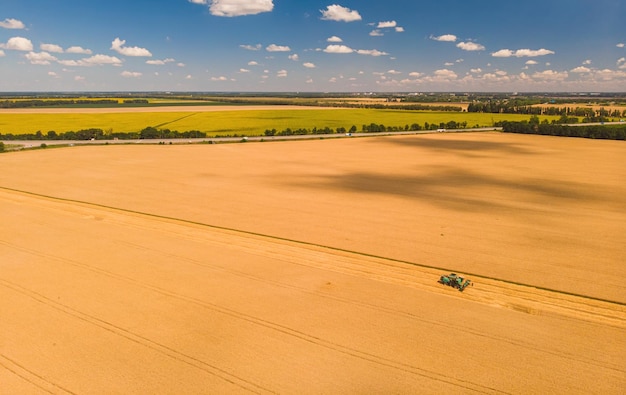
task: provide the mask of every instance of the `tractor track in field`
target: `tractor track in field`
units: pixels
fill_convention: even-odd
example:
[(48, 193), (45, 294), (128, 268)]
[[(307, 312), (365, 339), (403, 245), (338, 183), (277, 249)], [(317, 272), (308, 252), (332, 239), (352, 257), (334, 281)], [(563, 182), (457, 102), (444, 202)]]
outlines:
[[(460, 298), (529, 314), (553, 314), (596, 322), (626, 329), (626, 303), (501, 279), (474, 273), (463, 272), (465, 276), (471, 279), (475, 285), (462, 293), (437, 283), (438, 277), (446, 272), (457, 271), (453, 268), (447, 268), (400, 260), (306, 242), (176, 218), (88, 202), (46, 195), (4, 187), (0, 187), (5, 192), (83, 208), (107, 211), (120, 214), (137, 216), (174, 225), (176, 235), (184, 234), (189, 238), (198, 237), (194, 228), (210, 229), (239, 239), (238, 247), (251, 253), (307, 266), (359, 276), (364, 276), (377, 280), (425, 290), (451, 297)], [(230, 240), (222, 239), (213, 242), (231, 245)], [(161, 226), (152, 222), (150, 228), (162, 230)], [(337, 260), (341, 260), (341, 265), (337, 265)], [(311, 254), (312, 249), (318, 256)], [(281, 248), (275, 249), (278, 244)]]

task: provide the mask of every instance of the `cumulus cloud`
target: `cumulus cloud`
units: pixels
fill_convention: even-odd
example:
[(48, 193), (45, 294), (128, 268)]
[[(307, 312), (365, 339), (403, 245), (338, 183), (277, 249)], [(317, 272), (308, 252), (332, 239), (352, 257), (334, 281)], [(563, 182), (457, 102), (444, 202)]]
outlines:
[(626, 45), (626, 44), (622, 43), (619, 43), (615, 45), (620, 48), (624, 48)]
[(456, 46), (461, 49), (467, 51), (480, 51), (485, 49), (486, 48), (482, 45), (477, 43), (471, 42), (461, 42), (456, 45)]
[(9, 50), (28, 51), (33, 51), (33, 44), (29, 39), (21, 37), (13, 37), (8, 40), (6, 44), (0, 44), (0, 48)]
[(85, 49), (79, 46), (72, 46), (68, 48), (67, 48), (65, 52), (67, 53), (82, 54), (92, 54), (92, 51), (89, 49)]
[(343, 45), (331, 44), (333, 45), (328, 45), (324, 50), (324, 52), (329, 53), (336, 53), (345, 54), (354, 52), (355, 51), (351, 48), (347, 46)]
[(261, 49), (262, 48), (261, 44), (251, 45), (244, 44), (240, 45), (240, 49), (241, 48), (252, 51), (257, 51)]
[(58, 45), (54, 44), (47, 44), (43, 43), (40, 45), (40, 49), (43, 51), (51, 52), (56, 53), (63, 53), (64, 51), (62, 47)]
[(523, 49), (519, 49), (515, 51), (508, 49), (502, 49), (491, 54), (494, 57), (532, 57), (543, 56), (553, 54), (556, 52), (546, 49), (542, 48), (538, 50)]
[(327, 39), (327, 42), (343, 42), (343, 41), (340, 37), (336, 36), (332, 36)]
[(240, 68), (239, 71), (241, 73), (248, 73), (251, 71), (249, 70), (244, 68)]
[(89, 66), (98, 65), (121, 65), (122, 61), (118, 58), (114, 56), (110, 56), (101, 54), (97, 54), (93, 56), (88, 58), (86, 58), (81, 60), (79, 65)]
[(307, 68), (314, 68), (316, 67), (314, 63), (309, 62), (305, 62), (304, 64), (303, 62), (303, 66)]
[[(273, 4), (273, 0), (212, 0), (209, 9), (212, 15), (224, 17), (234, 17), (257, 14), (272, 11), (274, 6)], [(208, 2), (199, 2), (200, 0), (196, 0), (195, 3), (201, 4), (205, 4)]]
[(619, 69), (626, 69), (626, 58), (624, 57), (623, 57), (619, 59), (618, 58), (617, 65)]
[(550, 81), (560, 81), (565, 80), (568, 76), (568, 72), (566, 71), (560, 72), (552, 70), (546, 70), (541, 72), (537, 72), (532, 75), (533, 78), (541, 80)]
[(368, 34), (371, 36), (375, 37), (380, 36), (384, 36), (384, 35), (380, 30), (376, 29), (372, 31)]
[(403, 27), (397, 26), (396, 28), (395, 26), (395, 31), (400, 33), (405, 31)]
[(575, 73), (587, 73), (591, 72), (591, 69), (587, 67), (581, 66), (575, 68), (571, 70), (570, 71), (570, 72)]
[(395, 28), (397, 25), (396, 21), (383, 21), (378, 23), (377, 28)]
[(31, 64), (36, 65), (47, 65), (54, 61), (57, 61), (57, 58), (47, 52), (43, 52), (37, 53), (32, 51), (25, 55), (25, 56), (29, 61)]
[(293, 55), (289, 55), (288, 57), (290, 60), (297, 61), (299, 60), (299, 55), (297, 54), (291, 54)]
[(274, 44), (271, 44), (265, 48), (269, 52), (287, 52), (291, 51), (290, 47), (288, 46), (282, 46)]
[(457, 36), (456, 36), (452, 34), (443, 34), (445, 35), (437, 36), (432, 35), (431, 34), (430, 39), (437, 41), (448, 42), (454, 42), (457, 40)]
[(8, 18), (3, 21), (0, 21), (0, 27), (7, 29), (24, 29), (25, 27), (24, 23), (19, 20), (11, 18)]
[(127, 42), (118, 38), (114, 38), (116, 39), (112, 41), (112, 45), (110, 49), (115, 51), (121, 54), (126, 56), (137, 57), (150, 57), (153, 55), (147, 49), (138, 47), (137, 46), (133, 47), (126, 47), (123, 45)]
[(142, 76), (143, 74), (140, 72), (123, 71), (120, 75), (126, 78), (137, 78)]
[(221, 76), (217, 77), (211, 77), (211, 81), (227, 81), (228, 79), (224, 76)]
[(439, 69), (441, 70), (437, 70), (434, 72), (434, 76), (438, 79), (444, 79), (446, 80), (455, 79), (459, 76), (453, 71), (446, 69)]
[(356, 52), (359, 54), (363, 55), (367, 55), (376, 57), (381, 56), (388, 55), (388, 53), (384, 52), (374, 49), (370, 50), (357, 50)]
[(259, 65), (259, 63), (255, 61), (252, 61), (248, 62), (248, 65), (251, 66), (255, 66)]
[(278, 77), (282, 78), (287, 77), (288, 74), (287, 70), (286, 70), (282, 69), (284, 70), (279, 70), (277, 73), (277, 77)]
[(325, 20), (340, 21), (347, 22), (360, 21), (362, 18), (358, 12), (359, 11), (349, 9), (349, 8), (334, 4), (335, 5), (329, 5), (326, 10), (319, 10), (323, 14), (321, 19)]
[(148, 60), (147, 59), (146, 64), (153, 65), (164, 65), (175, 61), (175, 59), (169, 58), (165, 58), (167, 59), (159, 60)]
[(534, 60), (528, 60), (528, 61), (524, 63), (527, 65), (534, 65), (538, 64), (538, 62)]

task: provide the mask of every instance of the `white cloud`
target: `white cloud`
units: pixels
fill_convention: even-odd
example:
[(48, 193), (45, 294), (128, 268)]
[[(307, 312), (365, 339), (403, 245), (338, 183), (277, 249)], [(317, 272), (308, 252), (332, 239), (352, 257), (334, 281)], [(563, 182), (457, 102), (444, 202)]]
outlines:
[(534, 65), (538, 64), (538, 62), (534, 60), (528, 60), (528, 61), (524, 63), (527, 65)]
[(291, 54), (293, 55), (289, 55), (288, 57), (290, 60), (297, 61), (299, 60), (299, 55), (297, 54)]
[[(97, 54), (93, 56), (88, 58), (86, 58), (81, 60), (79, 65), (90, 65), (88, 66), (97, 65), (121, 65), (122, 61), (118, 58), (114, 56), (110, 56), (101, 54)], [(69, 65), (69, 64), (62, 63), (62, 64)]]
[(120, 75), (126, 78), (137, 78), (142, 76), (143, 75), (141, 72), (137, 72), (123, 71)]
[(473, 68), (469, 70), (471, 71), (469, 72), (476, 74), (482, 73), (482, 69), (480, 68)]
[(178, 65), (177, 66), (182, 68), (183, 67), (187, 66), (186, 65), (185, 63), (180, 62), (176, 64)]
[(589, 59), (586, 60), (581, 63), (584, 65), (589, 65), (593, 62)]
[(355, 51), (351, 48), (347, 46), (343, 45), (331, 44), (333, 45), (328, 45), (324, 50), (324, 52), (329, 53), (336, 53), (345, 54), (354, 52)]
[(339, 5), (333, 4), (335, 5), (329, 5), (326, 10), (319, 10), (322, 14), (322, 19), (325, 20), (340, 21), (347, 22), (360, 21), (362, 18), (359, 13), (355, 10), (351, 10), (348, 8)]
[(502, 49), (490, 54), (494, 57), (509, 57), (514, 56), (514, 52), (512, 50), (508, 49)]
[(29, 61), (31, 64), (36, 65), (47, 65), (54, 61), (57, 61), (57, 58), (47, 52), (43, 52), (37, 53), (32, 51), (25, 55), (25, 56)]
[(618, 43), (617, 45), (616, 43), (616, 47), (623, 48), (626, 46), (626, 44), (622, 43)]
[(169, 58), (165, 58), (167, 59), (159, 60), (148, 60), (147, 59), (146, 64), (153, 65), (164, 65), (175, 61), (175, 59)]
[(248, 73), (251, 71), (249, 70), (244, 68), (240, 68), (239, 71), (241, 73)]
[(58, 45), (54, 44), (47, 44), (43, 43), (40, 45), (40, 49), (43, 51), (51, 52), (56, 53), (63, 53), (64, 51), (62, 47)]
[(454, 42), (457, 40), (457, 36), (456, 36), (452, 34), (446, 34), (439, 36), (435, 36), (431, 35), (430, 38), (431, 39), (436, 41), (449, 42)]
[(443, 79), (448, 80), (455, 79), (459, 76), (453, 71), (446, 69), (435, 70), (434, 74), (437, 79)]
[(8, 18), (3, 21), (0, 21), (0, 27), (7, 29), (24, 29), (25, 25), (20, 21), (16, 19), (10, 18)]
[(126, 56), (137, 57), (150, 57), (153, 55), (147, 49), (138, 47), (125, 47), (124, 45), (127, 41), (116, 38), (112, 41), (112, 45), (110, 49), (115, 51), (121, 54)]
[(399, 27), (395, 27), (395, 31), (400, 33), (405, 31), (403, 27), (397, 26)]
[(369, 33), (370, 36), (376, 37), (380, 36), (384, 36), (384, 35), (380, 30), (376, 29)]
[(367, 55), (376, 57), (381, 56), (388, 55), (388, 53), (384, 52), (374, 49), (370, 50), (357, 50), (356, 52), (359, 54), (363, 55)]
[(227, 78), (223, 76), (218, 76), (220, 77), (211, 77), (211, 81), (225, 81), (229, 80)]
[(288, 46), (282, 46), (274, 44), (272, 44), (268, 46), (267, 45), (266, 50), (269, 52), (287, 52), (291, 51), (290, 47)]
[(259, 65), (259, 63), (255, 61), (252, 61), (248, 62), (248, 65), (251, 66), (255, 66)]
[(303, 62), (303, 66), (307, 68), (314, 68), (316, 67), (314, 63), (309, 62), (305, 62), (304, 64)]
[(486, 49), (483, 45), (472, 42), (461, 42), (456, 45), (456, 46), (461, 49), (467, 51), (480, 51)]
[(377, 28), (393, 28), (397, 26), (397, 25), (396, 21), (384, 21), (378, 23)]
[(565, 80), (568, 76), (568, 75), (567, 71), (559, 72), (552, 70), (546, 70), (542, 72), (537, 72), (532, 75), (533, 78), (541, 80), (550, 81), (561, 81)]
[(52, 77), (56, 78), (60, 78), (59, 77), (57, 73), (53, 71), (49, 71), (47, 74)]
[(186, 80), (190, 80), (194, 78), (191, 76), (193, 75), (189, 74), (185, 77)]
[(389, 74), (396, 75), (401, 74), (401, 72), (396, 70), (391, 69), (393, 70), (388, 70), (387, 73)]
[(65, 52), (67, 53), (82, 54), (92, 54), (92, 51), (89, 49), (85, 49), (79, 46), (72, 46), (68, 48), (67, 48)]
[(336, 36), (332, 36), (327, 39), (327, 42), (343, 42), (343, 41), (340, 37)]
[(0, 57), (2, 57), (6, 55), (4, 51), (0, 49)]
[(26, 51), (33, 51), (33, 44), (29, 39), (21, 37), (13, 37), (8, 40), (6, 44), (0, 44), (0, 48), (5, 49), (11, 50)]
[(286, 72), (288, 71), (283, 69), (283, 70), (278, 71), (277, 73), (277, 77), (279, 77), (284, 78), (282, 77), (287, 77), (288, 72)]
[(591, 72), (591, 69), (588, 68), (583, 66), (580, 66), (575, 68), (571, 70), (570, 71), (570, 72), (575, 73), (587, 73)]
[[(269, 12), (273, 10), (273, 0), (212, 0), (209, 9), (212, 15), (224, 17), (233, 17), (249, 15), (253, 15), (265, 12)], [(198, 4), (206, 4), (206, 0), (205, 2)], [(202, 0), (196, 0), (196, 2)]]
[(553, 54), (556, 52), (543, 48), (538, 50), (523, 49), (519, 49), (515, 51), (508, 49), (502, 49), (491, 54), (494, 57), (532, 57), (543, 56)]
[(417, 78), (423, 75), (423, 73), (417, 72), (411, 72), (410, 71), (409, 76), (416, 78)]
[(621, 69), (626, 69), (626, 58), (622, 57), (623, 58), (618, 59), (617, 64), (618, 68)]
[(244, 44), (240, 45), (240, 48), (247, 49), (245, 50), (257, 51), (261, 49), (261, 44), (251, 45), (247, 45)]
[(200, 4), (205, 5), (203, 4), (208, 4), (208, 0), (189, 0), (189, 2), (196, 4)]

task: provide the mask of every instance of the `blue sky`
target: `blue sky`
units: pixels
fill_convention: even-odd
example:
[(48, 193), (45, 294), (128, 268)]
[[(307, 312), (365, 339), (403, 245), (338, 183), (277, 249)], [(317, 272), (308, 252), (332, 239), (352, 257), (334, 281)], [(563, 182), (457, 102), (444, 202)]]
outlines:
[(626, 0), (464, 0), (332, 0), (328, 1), (306, 0), (0, 0), (0, 91), (230, 91), (301, 92), (538, 91), (626, 91)]

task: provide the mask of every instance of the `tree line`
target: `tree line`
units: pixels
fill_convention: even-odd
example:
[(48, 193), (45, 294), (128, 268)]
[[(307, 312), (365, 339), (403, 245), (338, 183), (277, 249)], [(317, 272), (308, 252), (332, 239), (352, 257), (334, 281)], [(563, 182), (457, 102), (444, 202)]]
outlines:
[(617, 118), (622, 117), (626, 117), (626, 109), (622, 111), (615, 109), (611, 111), (604, 108), (595, 109), (588, 107), (557, 107), (555, 106), (543, 107), (528, 105), (523, 105), (516, 101), (493, 101), (489, 100), (484, 102), (474, 102), (469, 104), (467, 111), (470, 112), (495, 113), (521, 114), (536, 115), (543, 115), (577, 117), (582, 117), (584, 122), (600, 122), (611, 117)]
[[(120, 104), (117, 99), (68, 99), (58, 100), (48, 99), (44, 100), (36, 99), (30, 100), (8, 100), (0, 101), (0, 108), (21, 108), (44, 107), (56, 107), (61, 106), (82, 105), (80, 106), (91, 105), (95, 106), (102, 105)], [(122, 104), (148, 104), (148, 99), (125, 99)]]
[(105, 131), (99, 128), (82, 129), (77, 131), (70, 131), (58, 133), (54, 131), (49, 131), (45, 134), (38, 130), (36, 133), (18, 134), (4, 134), (0, 133), (0, 139), (5, 140), (102, 140), (112, 140), (117, 139), (121, 140), (142, 139), (164, 139), (187, 138), (207, 138), (206, 132), (195, 130), (180, 132), (176, 130), (164, 129), (159, 129), (152, 127), (147, 127), (138, 132), (119, 132)]
[[(408, 131), (432, 130), (443, 129), (460, 129), (467, 128), (467, 122), (462, 122), (451, 121), (444, 123), (430, 123), (426, 122), (422, 125), (416, 123), (397, 126), (388, 126), (383, 124), (371, 123), (362, 125), (360, 132), (367, 133), (393, 132)], [(356, 125), (352, 125), (349, 129), (342, 127), (335, 129), (327, 127), (323, 128), (299, 128), (295, 129), (287, 128), (280, 131), (276, 129), (266, 129), (264, 135), (269, 136), (309, 135), (322, 134), (332, 134), (337, 133), (341, 134), (348, 133), (355, 133), (359, 130)]]
[(573, 126), (558, 124), (541, 123), (532, 121), (512, 122), (505, 121), (501, 123), (504, 132), (515, 133), (545, 135), (571, 137), (577, 137), (597, 139), (626, 140), (626, 125), (587, 125)]

